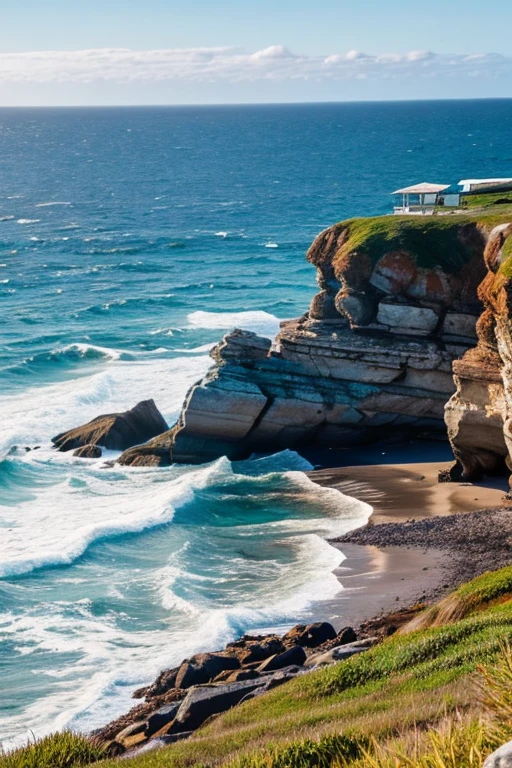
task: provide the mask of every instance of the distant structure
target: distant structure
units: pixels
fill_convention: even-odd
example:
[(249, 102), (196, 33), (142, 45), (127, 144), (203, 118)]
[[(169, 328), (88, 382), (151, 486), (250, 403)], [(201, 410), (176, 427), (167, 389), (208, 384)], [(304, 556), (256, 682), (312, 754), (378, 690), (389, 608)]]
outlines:
[(441, 204), (441, 194), (449, 189), (451, 185), (435, 184), (425, 182), (400, 189), (391, 194), (402, 196), (402, 205), (394, 208), (394, 214), (422, 214), (433, 213), (435, 208)]
[(461, 205), (461, 197), (494, 193), (512, 191), (512, 178), (493, 178), (489, 179), (468, 179), (462, 180), (457, 184), (436, 184), (424, 182), (400, 189), (392, 193), (393, 196), (401, 196), (401, 204), (394, 205), (394, 213), (398, 215), (432, 215), (439, 207), (456, 208)]
[(472, 179), (462, 180), (458, 183), (462, 193), (470, 194), (491, 192), (508, 191), (512, 190), (512, 178), (494, 178), (490, 179)]

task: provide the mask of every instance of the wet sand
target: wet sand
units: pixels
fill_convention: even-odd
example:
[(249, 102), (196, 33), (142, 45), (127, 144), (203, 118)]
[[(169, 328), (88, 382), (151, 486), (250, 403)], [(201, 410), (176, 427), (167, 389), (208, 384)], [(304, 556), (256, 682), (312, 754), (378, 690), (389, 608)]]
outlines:
[(321, 469), (307, 473), (309, 478), (320, 485), (336, 489), (345, 494), (359, 499), (371, 505), (374, 510), (369, 523), (374, 524), (457, 514), (504, 505), (504, 497), (508, 490), (507, 478), (489, 478), (478, 484), (460, 483), (438, 483), (438, 472), (450, 465), (445, 461), (429, 462), (388, 464)]
[(445, 552), (432, 549), (425, 551), (411, 550), (397, 546), (382, 548), (376, 546), (331, 542), (342, 551), (346, 558), (335, 572), (342, 589), (333, 599), (317, 602), (314, 607), (314, 619), (329, 620), (337, 630), (344, 626), (356, 626), (377, 616), (387, 614), (419, 603), (428, 602), (451, 586), (450, 570), (446, 568), (447, 556)]
[[(311, 480), (366, 502), (372, 506), (373, 512), (367, 525), (333, 543), (347, 557), (336, 572), (342, 588), (333, 600), (319, 602), (315, 607), (315, 615), (331, 619), (336, 627), (363, 622), (380, 614), (385, 614), (421, 602), (430, 602), (464, 581), (494, 567), (498, 568), (512, 561), (509, 542), (512, 549), (512, 506), (503, 499), (509, 487), (507, 478), (493, 478), (477, 484), (457, 483), (438, 483), (438, 470), (446, 469), (450, 462), (445, 460), (408, 463), (401, 458), (407, 454), (407, 448), (402, 448), (399, 455), (402, 463), (349, 466), (314, 470), (307, 474)], [(505, 535), (496, 534), (496, 525)]]

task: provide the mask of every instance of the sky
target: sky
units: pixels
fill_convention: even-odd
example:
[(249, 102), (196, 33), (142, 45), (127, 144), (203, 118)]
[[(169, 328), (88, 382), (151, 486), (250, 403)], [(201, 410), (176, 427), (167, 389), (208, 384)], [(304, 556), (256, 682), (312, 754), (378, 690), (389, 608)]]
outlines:
[(27, 0), (13, 5), (0, 0), (0, 106), (234, 103), (512, 97), (512, 0), (408, 0), (258, 0), (250, 3), (232, 0), (80, 0)]

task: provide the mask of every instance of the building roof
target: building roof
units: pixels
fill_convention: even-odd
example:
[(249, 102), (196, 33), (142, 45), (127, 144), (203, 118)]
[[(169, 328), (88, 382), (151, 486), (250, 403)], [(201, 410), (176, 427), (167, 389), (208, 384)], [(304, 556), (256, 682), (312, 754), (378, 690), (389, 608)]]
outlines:
[(486, 178), (482, 179), (464, 179), (459, 182), (459, 186), (462, 186), (464, 192), (469, 192), (472, 186), (477, 185), (489, 185), (489, 187), (494, 186), (498, 187), (503, 185), (512, 184), (512, 178)]
[(449, 188), (450, 185), (445, 185), (433, 184), (425, 182), (397, 190), (391, 194), (433, 194), (441, 192)]

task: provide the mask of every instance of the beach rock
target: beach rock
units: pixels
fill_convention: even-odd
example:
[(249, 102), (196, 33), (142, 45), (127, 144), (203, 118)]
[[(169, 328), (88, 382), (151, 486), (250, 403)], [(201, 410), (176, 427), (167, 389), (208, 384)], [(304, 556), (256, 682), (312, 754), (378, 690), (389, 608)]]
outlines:
[(260, 680), (249, 680), (218, 686), (199, 686), (192, 689), (187, 695), (178, 712), (170, 733), (195, 730), (211, 716), (227, 711), (238, 704), (263, 684)]
[(73, 456), (83, 458), (88, 458), (93, 459), (102, 457), (102, 450), (96, 445), (88, 444), (77, 449), (73, 452)]
[[(264, 691), (269, 691), (293, 679), (299, 675), (304, 673), (305, 669), (303, 667), (295, 665), (291, 665), (269, 675), (268, 681), (265, 686)], [(258, 695), (258, 690), (253, 693)]]
[(335, 645), (339, 646), (348, 644), (353, 643), (357, 641), (357, 635), (355, 631), (352, 627), (343, 627), (337, 634), (335, 638)]
[[(178, 701), (162, 707), (150, 715), (145, 725), (144, 731), (147, 738), (151, 737), (175, 719), (182, 702)], [(117, 738), (119, 741), (119, 735)]]
[(134, 698), (145, 698), (148, 700), (162, 695), (171, 690), (176, 688), (176, 679), (180, 668), (176, 667), (168, 670), (164, 670), (159, 674), (154, 683), (149, 686), (136, 690), (132, 696)]
[(512, 768), (512, 741), (509, 741), (500, 747), (485, 759), (483, 764), (483, 768)]
[(228, 671), (223, 672), (215, 678), (214, 682), (225, 682), (229, 683), (238, 681), (255, 679), (259, 677), (259, 673), (254, 669), (249, 669), (243, 668), (232, 672)]
[(120, 756), (121, 760), (129, 759), (129, 760), (160, 749), (187, 738), (193, 733), (191, 732), (184, 732), (177, 734), (171, 735), (155, 736), (141, 746), (126, 753)]
[(332, 664), (349, 658), (354, 655), (362, 653), (368, 650), (375, 644), (377, 638), (372, 638), (362, 641), (358, 641), (335, 647), (327, 651), (314, 654), (308, 657), (304, 665), (306, 668)]
[(270, 657), (263, 662), (257, 669), (259, 673), (277, 670), (293, 665), (302, 666), (306, 659), (306, 654), (303, 648), (297, 645), (290, 648), (282, 653)]
[(146, 742), (147, 738), (144, 733), (141, 732), (124, 738), (123, 745), (127, 751), (132, 749)]
[(144, 732), (146, 727), (146, 721), (136, 721), (126, 727), (117, 734), (115, 738), (115, 741), (125, 746), (125, 739)]
[(195, 655), (192, 659), (184, 661), (180, 667), (177, 674), (175, 684), (176, 688), (185, 689), (213, 681), (216, 676), (227, 670), (234, 670), (240, 667), (240, 663), (236, 657), (210, 653), (206, 653)]
[(100, 445), (107, 449), (116, 450), (123, 450), (144, 442), (166, 431), (168, 427), (153, 400), (140, 401), (134, 408), (124, 412), (99, 416), (84, 425), (58, 435), (51, 439), (57, 449), (61, 451), (75, 450), (83, 447)]
[(290, 630), (283, 638), (284, 644), (288, 641), (301, 646), (311, 648), (321, 645), (327, 641), (335, 639), (337, 634), (332, 625), (327, 622), (319, 622), (308, 625), (297, 625)]
[(282, 653), (285, 649), (285, 647), (282, 640), (277, 637), (271, 637), (259, 642), (252, 642), (247, 645), (246, 650), (241, 653), (239, 657), (241, 663), (243, 666), (257, 662), (261, 662), (271, 656)]

